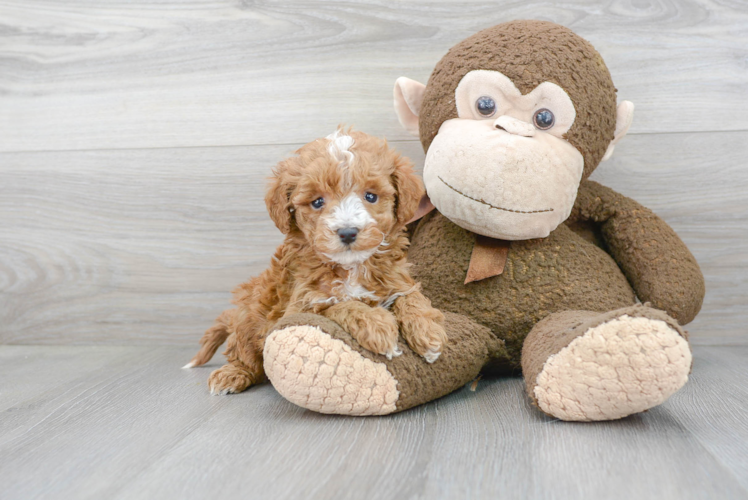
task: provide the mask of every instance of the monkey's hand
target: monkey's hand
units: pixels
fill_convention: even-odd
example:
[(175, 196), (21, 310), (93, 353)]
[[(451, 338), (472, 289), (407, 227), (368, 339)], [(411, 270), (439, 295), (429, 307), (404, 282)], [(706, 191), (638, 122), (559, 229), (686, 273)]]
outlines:
[(672, 228), (649, 209), (609, 188), (592, 181), (584, 181), (580, 187), (570, 220), (589, 220), (598, 224), (609, 252), (624, 273), (640, 300), (666, 312), (683, 324), (690, 322), (700, 310), (705, 292), (704, 278), (694, 257)]

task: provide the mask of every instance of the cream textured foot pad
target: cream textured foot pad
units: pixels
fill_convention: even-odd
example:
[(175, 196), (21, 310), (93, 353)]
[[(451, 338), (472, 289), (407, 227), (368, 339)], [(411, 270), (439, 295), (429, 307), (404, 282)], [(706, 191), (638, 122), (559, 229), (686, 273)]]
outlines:
[(264, 351), (264, 365), (266, 373), (276, 390), (285, 398), (296, 405), (318, 412), (351, 415), (382, 415), (394, 412), (399, 395), (397, 382), (384, 365), (363, 357), (342, 341), (335, 339), (317, 327), (304, 325), (288, 327), (272, 332), (266, 340)]
[(663, 402), (686, 383), (692, 359), (687, 341), (663, 321), (625, 315), (590, 329), (556, 354), (549, 357), (537, 379), (534, 391), (539, 407), (545, 412), (562, 420), (585, 421), (618, 419), (653, 407)]

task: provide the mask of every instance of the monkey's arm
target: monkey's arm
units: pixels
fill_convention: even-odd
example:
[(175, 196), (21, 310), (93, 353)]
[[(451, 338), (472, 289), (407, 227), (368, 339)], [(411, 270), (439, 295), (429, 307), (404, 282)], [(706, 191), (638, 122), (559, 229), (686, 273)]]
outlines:
[(650, 302), (654, 307), (664, 310), (682, 324), (688, 324), (700, 310), (705, 292), (704, 278), (694, 257), (672, 228), (649, 209), (609, 188), (592, 181), (583, 181), (580, 186), (570, 221), (592, 221), (598, 225), (609, 252), (622, 270), (642, 302)]

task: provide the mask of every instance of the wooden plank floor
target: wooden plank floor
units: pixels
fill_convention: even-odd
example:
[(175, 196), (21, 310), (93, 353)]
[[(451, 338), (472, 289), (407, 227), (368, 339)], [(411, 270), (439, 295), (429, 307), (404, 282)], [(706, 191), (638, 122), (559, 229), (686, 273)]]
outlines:
[(605, 58), (621, 98), (637, 104), (631, 133), (592, 177), (650, 207), (676, 229), (695, 254), (706, 276), (708, 294), (703, 312), (689, 328), (695, 343), (747, 344), (748, 304), (748, 69), (746, 62), (748, 3), (722, 0), (564, 1), (379, 2), (334, 0), (234, 3), (215, 0), (99, 1), (0, 0), (0, 344), (187, 344), (227, 306), (230, 288), (265, 269), (272, 251), (281, 238), (266, 214), (262, 194), (271, 167), (299, 146), (328, 133), (341, 121), (387, 138), (420, 166), (425, 158), (419, 143), (400, 129), (392, 107), (392, 82), (401, 75), (425, 81), (434, 65), (451, 45), (480, 29), (511, 19), (536, 18), (560, 22), (592, 41)]
[(178, 369), (194, 350), (186, 347), (103, 347), (1, 346), (0, 351), (0, 496), (5, 500), (47, 498), (167, 499), (232, 498), (296, 499), (300, 498), (559, 499), (748, 499), (748, 420), (745, 416), (748, 393), (748, 347), (697, 346), (691, 382), (665, 404), (646, 413), (614, 422), (579, 424), (560, 422), (543, 416), (528, 405), (520, 378), (481, 380), (474, 393), (467, 387), (435, 402), (395, 416), (359, 418), (321, 415), (294, 407), (267, 384), (235, 396), (210, 396), (204, 380), (219, 360), (204, 368), (187, 371)]
[[(383, 2), (378, 0), (265, 1), (185, 0), (0, 0), (0, 499), (289, 498), (748, 499), (748, 221), (748, 2), (737, 0), (527, 0), (443, 0)], [(287, 403), (268, 384), (232, 397), (209, 397), (204, 384), (211, 366), (186, 372), (179, 369), (194, 353), (201, 331), (227, 306), (231, 287), (262, 270), (281, 237), (268, 218), (261, 195), (271, 167), (297, 147), (345, 123), (387, 138), (420, 167), (424, 157), (419, 143), (400, 129), (392, 108), (392, 84), (401, 75), (425, 82), (438, 59), (456, 42), (495, 23), (524, 18), (545, 19), (567, 26), (594, 43), (609, 67), (621, 99), (633, 100), (637, 107), (631, 132), (593, 178), (649, 206), (677, 230), (699, 261), (706, 278), (707, 296), (702, 312), (689, 327), (696, 363), (689, 384), (660, 408), (616, 422), (578, 425), (547, 419), (528, 406), (520, 379), (494, 379), (396, 416), (360, 419), (313, 414)]]

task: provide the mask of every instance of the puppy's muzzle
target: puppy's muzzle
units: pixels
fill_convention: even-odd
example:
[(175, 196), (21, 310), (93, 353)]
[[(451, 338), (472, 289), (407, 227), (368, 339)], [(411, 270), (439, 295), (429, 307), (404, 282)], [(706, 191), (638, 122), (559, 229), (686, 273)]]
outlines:
[(346, 228), (341, 228), (337, 230), (337, 233), (340, 238), (342, 243), (348, 245), (352, 244), (356, 239), (358, 232), (359, 232), (357, 228), (350, 227)]

